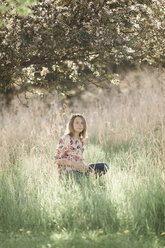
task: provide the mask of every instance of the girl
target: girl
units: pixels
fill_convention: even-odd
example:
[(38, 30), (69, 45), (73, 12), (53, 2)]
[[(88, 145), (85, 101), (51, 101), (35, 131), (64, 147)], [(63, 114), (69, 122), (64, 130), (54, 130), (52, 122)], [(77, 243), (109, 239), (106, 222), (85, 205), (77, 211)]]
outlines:
[(78, 172), (83, 175), (87, 172), (94, 170), (95, 170), (96, 173), (102, 172), (105, 174), (106, 171), (109, 167), (104, 163), (91, 164), (87, 165), (84, 161), (83, 152), (84, 154), (84, 140), (86, 136), (87, 128), (85, 118), (80, 114), (76, 114), (72, 115), (68, 124), (68, 133), (61, 137), (61, 138), (57, 147), (55, 157), (55, 162), (58, 166), (58, 169), (60, 173), (63, 171), (66, 173), (73, 172)]
[(83, 139), (85, 139), (86, 135), (86, 123), (85, 119), (82, 115), (78, 114), (73, 114), (75, 115), (72, 115), (68, 124), (68, 132), (60, 139), (59, 144), (56, 150), (55, 161), (55, 162), (58, 166), (59, 173), (60, 172), (65, 171), (66, 173), (76, 171), (78, 171), (84, 174), (88, 170), (88, 166), (87, 165), (84, 161), (83, 153), (84, 151), (84, 144)]

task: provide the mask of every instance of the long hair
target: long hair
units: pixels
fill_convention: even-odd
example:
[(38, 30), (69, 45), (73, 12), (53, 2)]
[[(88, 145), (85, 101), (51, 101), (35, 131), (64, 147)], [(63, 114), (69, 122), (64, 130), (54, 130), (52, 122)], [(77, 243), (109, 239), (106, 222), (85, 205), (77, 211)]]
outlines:
[(80, 138), (85, 138), (87, 133), (87, 127), (85, 117), (84, 119), (83, 115), (79, 114), (73, 114), (70, 119), (68, 123), (68, 127), (67, 125), (68, 132), (67, 132), (72, 138), (74, 135), (74, 131), (73, 124), (76, 117), (80, 117), (82, 119), (83, 125), (83, 130), (79, 135)]

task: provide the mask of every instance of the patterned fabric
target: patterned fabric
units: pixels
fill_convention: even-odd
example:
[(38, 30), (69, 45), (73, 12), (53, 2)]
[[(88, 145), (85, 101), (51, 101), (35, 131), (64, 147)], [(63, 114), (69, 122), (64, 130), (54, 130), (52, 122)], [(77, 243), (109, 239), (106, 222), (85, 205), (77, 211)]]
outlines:
[[(84, 145), (83, 140), (82, 138), (74, 140), (69, 134), (62, 136), (59, 141), (59, 143), (57, 147), (55, 156), (55, 160), (58, 159), (64, 159), (70, 161), (83, 161), (84, 159), (83, 155), (84, 149)], [(58, 167), (59, 171), (64, 170), (66, 170), (66, 172), (75, 170), (69, 167), (59, 166), (58, 164)]]

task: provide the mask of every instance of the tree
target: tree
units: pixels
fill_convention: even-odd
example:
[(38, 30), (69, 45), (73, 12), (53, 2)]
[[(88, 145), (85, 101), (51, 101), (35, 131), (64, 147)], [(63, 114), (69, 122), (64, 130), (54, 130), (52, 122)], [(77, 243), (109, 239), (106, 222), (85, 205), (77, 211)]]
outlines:
[[(37, 2), (37, 0), (16, 0), (18, 1), (12, 0), (2, 0), (4, 1), (0, 1), (0, 12), (3, 14), (7, 12), (12, 12), (12, 14), (16, 14), (21, 16), (25, 16), (31, 13), (31, 11), (30, 7), (36, 4)], [(3, 24), (2, 20), (1, 19), (1, 24)]]
[(123, 0), (119, 1), (115, 0), (77, 0), (40, 0), (38, 3), (30, 7), (31, 13), (26, 16), (19, 15), (15, 10), (15, 6), (7, 3), (5, 5), (7, 10), (0, 14), (5, 25), (1, 26), (0, 41), (0, 57), (1, 61), (0, 70), (0, 93), (5, 94), (15, 94), (40, 88), (49, 91), (55, 90), (67, 94), (72, 94), (74, 88), (80, 90), (85, 87), (90, 83), (95, 83), (101, 85), (101, 82), (117, 82), (117, 74), (120, 68), (124, 66), (131, 66), (146, 63), (154, 67), (165, 66), (164, 55), (164, 43), (165, 23), (164, 19), (165, 13), (165, 4), (164, 0)]

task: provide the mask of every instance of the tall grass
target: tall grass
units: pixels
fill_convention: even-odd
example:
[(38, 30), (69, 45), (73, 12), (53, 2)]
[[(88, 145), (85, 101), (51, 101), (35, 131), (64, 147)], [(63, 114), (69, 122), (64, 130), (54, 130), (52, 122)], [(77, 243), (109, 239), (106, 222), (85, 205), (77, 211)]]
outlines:
[[(106, 176), (96, 180), (94, 177), (86, 178), (80, 178), (78, 182), (75, 178), (59, 177), (55, 166), (45, 159), (37, 154), (33, 157), (28, 155), (23, 154), (13, 166), (13, 167), (1, 173), (0, 184), (1, 182), (0, 195), (1, 202), (0, 211), (1, 228), (18, 229), (22, 227), (29, 229), (43, 229), (52, 228), (56, 230), (75, 230), (79, 231), (101, 229), (108, 233), (127, 229), (137, 234), (153, 232), (160, 233), (165, 230), (165, 219), (164, 172), (153, 164), (152, 157), (145, 158), (140, 154), (136, 155), (142, 159), (138, 163), (136, 168), (128, 168), (120, 166), (127, 157), (127, 153), (121, 153), (116, 161), (115, 155), (111, 160), (111, 167), (110, 171)], [(99, 155), (98, 161), (105, 161), (106, 155), (101, 148), (96, 148)]]
[[(88, 137), (86, 141), (85, 160), (89, 162), (97, 162), (106, 161), (110, 166), (110, 171), (104, 176), (97, 179), (92, 176), (77, 179), (73, 178), (59, 177), (53, 158), (58, 139), (65, 129), (66, 123), (71, 111), (69, 108), (64, 108), (52, 101), (48, 109), (43, 102), (34, 101), (28, 109), (17, 108), (17, 113), (4, 111), (0, 134), (0, 150), (1, 154), (0, 161), (0, 227), (10, 230), (22, 228), (33, 230), (55, 230), (59, 232), (90, 232), (96, 230), (109, 234), (127, 230), (135, 235), (146, 234), (152, 232), (159, 234), (165, 231), (165, 179), (164, 110), (164, 99), (158, 94), (153, 97), (154, 104), (150, 107), (144, 91), (140, 96), (141, 101), (137, 107), (133, 103), (133, 98), (129, 98), (125, 103), (124, 97), (116, 102), (104, 97), (97, 105), (87, 110), (82, 108), (81, 111), (87, 116), (88, 130)], [(153, 92), (149, 93), (153, 96)]]

